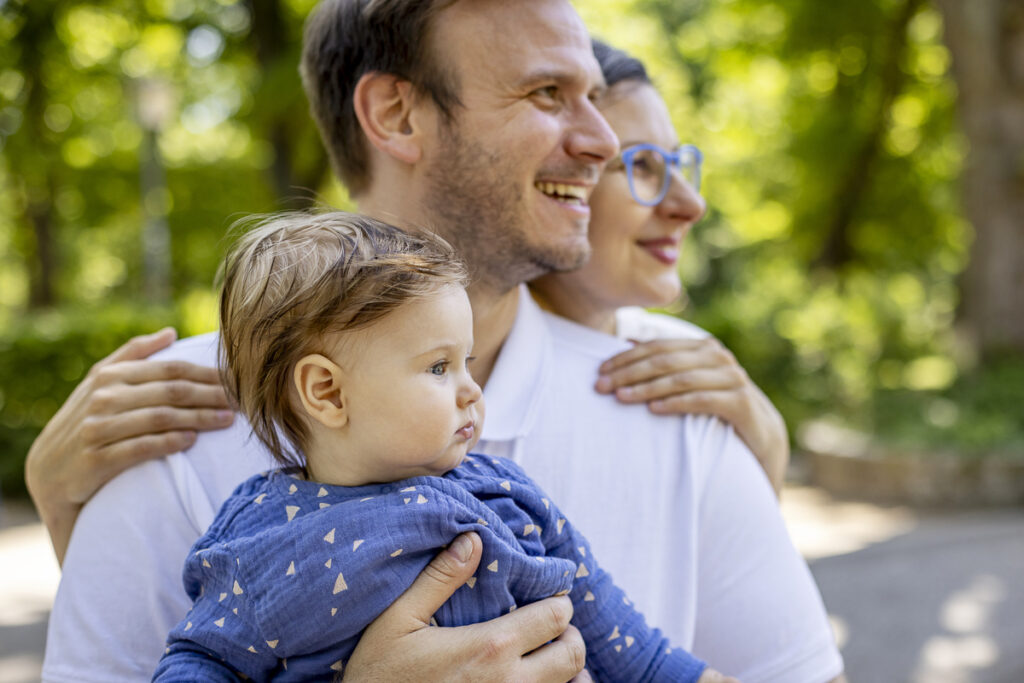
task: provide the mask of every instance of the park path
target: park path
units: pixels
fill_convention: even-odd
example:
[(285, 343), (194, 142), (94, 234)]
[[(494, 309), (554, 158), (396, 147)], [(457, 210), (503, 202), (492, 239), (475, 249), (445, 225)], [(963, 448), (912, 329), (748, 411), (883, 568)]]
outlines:
[[(1024, 508), (924, 512), (902, 507), (836, 500), (809, 486), (789, 486), (783, 493), (783, 510), (796, 546), (808, 560), (824, 596), (851, 683), (1024, 683)], [(60, 575), (45, 533), (29, 507), (23, 504), (8, 504), (0, 521), (0, 683), (25, 683), (39, 680), (48, 614)]]

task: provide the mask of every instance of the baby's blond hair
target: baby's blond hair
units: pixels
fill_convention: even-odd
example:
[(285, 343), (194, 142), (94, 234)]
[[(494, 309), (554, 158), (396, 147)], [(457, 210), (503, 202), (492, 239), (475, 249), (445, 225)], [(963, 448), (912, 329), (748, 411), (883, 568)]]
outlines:
[(309, 437), (307, 422), (293, 403), (292, 374), (297, 360), (312, 353), (320, 353), (325, 335), (366, 327), (408, 301), (433, 294), (446, 285), (467, 285), (466, 270), (446, 241), (428, 232), (413, 234), (369, 217), (340, 212), (316, 214), (298, 212), (249, 217), (236, 224), (233, 230), (245, 230), (226, 256), (217, 277), (222, 283), (220, 302), (220, 373), (229, 398), (250, 423), (254, 433), (282, 464), (304, 468), (303, 453)]

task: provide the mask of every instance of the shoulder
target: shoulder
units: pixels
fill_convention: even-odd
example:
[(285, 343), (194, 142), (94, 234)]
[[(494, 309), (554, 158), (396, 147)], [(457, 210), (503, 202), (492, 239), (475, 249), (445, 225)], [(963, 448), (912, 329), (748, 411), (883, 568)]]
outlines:
[(181, 360), (200, 365), (216, 366), (218, 355), (219, 332), (211, 332), (204, 334), (180, 339), (167, 348), (152, 355), (150, 360)]
[(623, 339), (631, 339), (641, 341), (669, 338), (694, 339), (706, 338), (711, 335), (705, 330), (691, 323), (669, 315), (651, 312), (639, 307), (623, 307), (616, 312), (617, 336)]
[(560, 355), (558, 362), (565, 362), (565, 356), (602, 361), (630, 347), (623, 339), (598, 331), (557, 315), (544, 312), (544, 321), (550, 332), (555, 352)]

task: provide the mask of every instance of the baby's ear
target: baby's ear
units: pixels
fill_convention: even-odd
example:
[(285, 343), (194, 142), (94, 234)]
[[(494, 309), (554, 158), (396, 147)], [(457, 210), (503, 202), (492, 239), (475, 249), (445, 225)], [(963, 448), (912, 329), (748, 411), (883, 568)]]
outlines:
[(345, 397), (343, 385), (343, 371), (337, 364), (321, 354), (311, 354), (300, 359), (295, 365), (294, 374), (295, 385), (304, 408), (309, 415), (328, 428), (336, 429), (347, 425), (347, 401)]

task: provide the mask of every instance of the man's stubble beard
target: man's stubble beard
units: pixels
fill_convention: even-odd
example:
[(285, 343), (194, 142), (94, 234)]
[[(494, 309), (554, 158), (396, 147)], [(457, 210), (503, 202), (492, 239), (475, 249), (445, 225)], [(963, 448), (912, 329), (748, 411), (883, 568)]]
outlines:
[(589, 256), (589, 245), (584, 241), (584, 248), (538, 244), (529, 240), (530, 226), (525, 223), (531, 219), (526, 210), (522, 188), (503, 171), (502, 155), (461, 138), (453, 126), (443, 126), (441, 160), (428, 169), (429, 185), (425, 208), (433, 224), (427, 226), (449, 241), (467, 265), (475, 286), (482, 285), (503, 292), (546, 273), (570, 271), (581, 267)]

